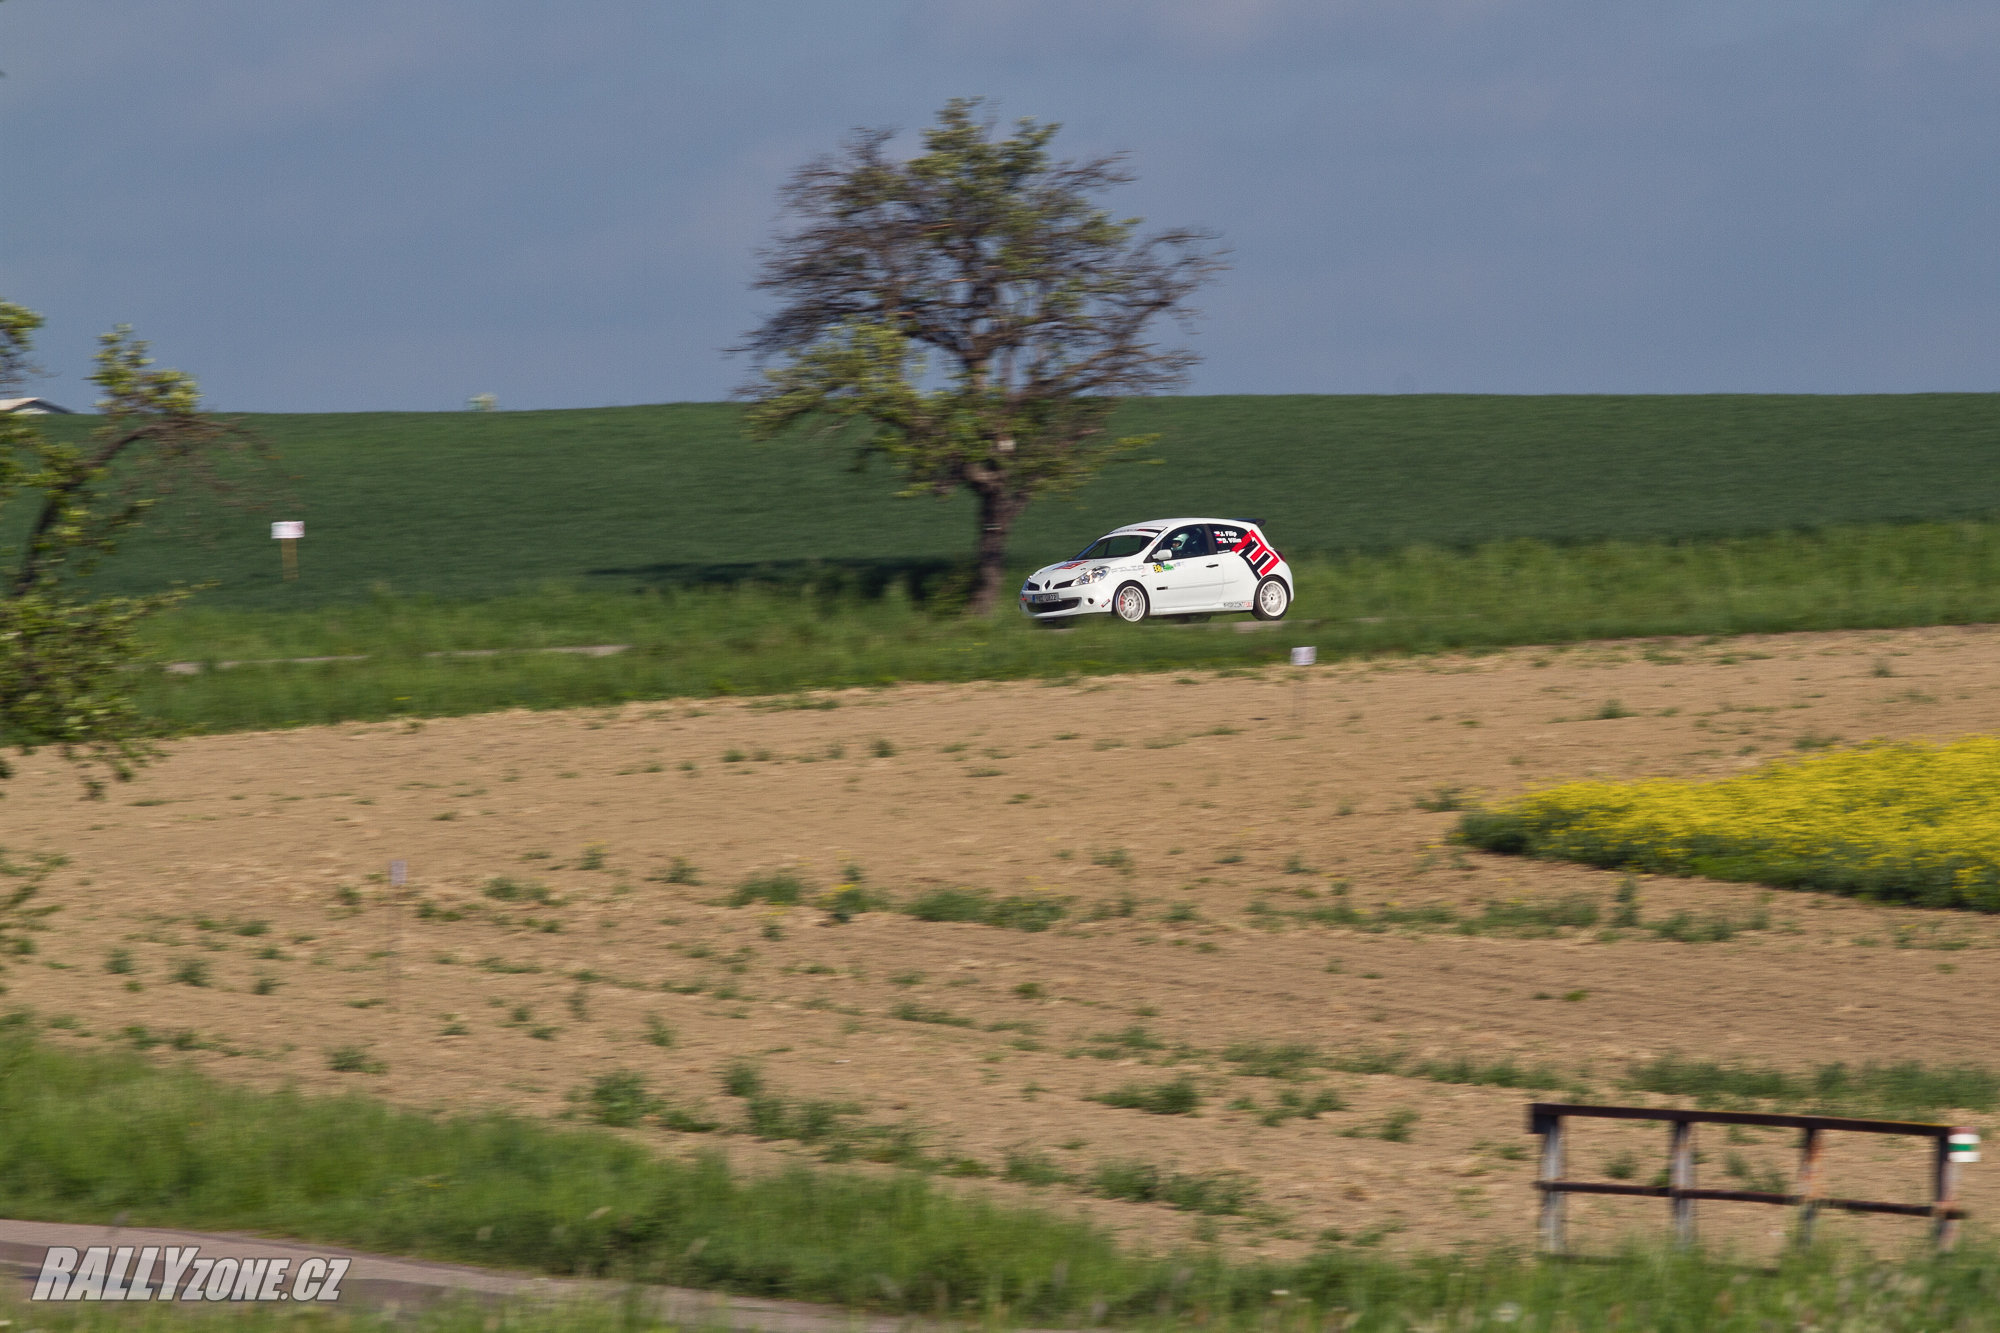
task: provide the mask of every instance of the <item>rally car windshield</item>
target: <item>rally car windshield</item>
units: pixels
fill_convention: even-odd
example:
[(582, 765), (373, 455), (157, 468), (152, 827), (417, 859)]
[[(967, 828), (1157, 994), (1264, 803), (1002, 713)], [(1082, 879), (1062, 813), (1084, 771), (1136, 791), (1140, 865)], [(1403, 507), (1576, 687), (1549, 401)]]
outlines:
[(1140, 533), (1120, 533), (1101, 538), (1075, 557), (1079, 560), (1096, 559), (1117, 559), (1135, 556), (1147, 548), (1152, 540), (1151, 535)]

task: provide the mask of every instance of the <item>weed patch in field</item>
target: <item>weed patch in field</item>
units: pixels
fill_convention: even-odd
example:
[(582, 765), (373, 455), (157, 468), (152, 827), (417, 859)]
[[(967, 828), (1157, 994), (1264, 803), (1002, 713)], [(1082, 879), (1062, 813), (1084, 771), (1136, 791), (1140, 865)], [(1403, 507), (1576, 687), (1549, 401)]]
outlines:
[(1318, 1048), (1302, 1043), (1271, 1043), (1253, 1042), (1233, 1044), (1224, 1050), (1222, 1059), (1237, 1066), (1236, 1072), (1243, 1075), (1285, 1080), (1298, 1080), (1325, 1061)]
[(495, 901), (507, 903), (532, 903), (544, 905), (557, 905), (557, 898), (548, 886), (535, 881), (520, 880), (509, 876), (499, 876), (488, 880), (481, 890), (484, 896)]
[(1253, 1184), (1246, 1178), (1231, 1172), (1185, 1173), (1162, 1170), (1151, 1163), (1129, 1159), (1103, 1161), (1089, 1172), (1084, 1182), (1089, 1191), (1106, 1198), (1139, 1203), (1163, 1203), (1175, 1209), (1209, 1215), (1242, 1214), (1258, 1197)]
[(932, 922), (970, 922), (1037, 933), (1048, 929), (1066, 914), (1066, 900), (1040, 895), (1019, 895), (996, 897), (983, 890), (959, 889), (939, 889), (921, 895), (903, 905), (900, 910), (920, 920)]
[(729, 907), (742, 907), (754, 902), (762, 902), (775, 906), (795, 906), (803, 900), (807, 891), (797, 877), (789, 873), (777, 872), (749, 877), (731, 892), (726, 902)]
[(1172, 1080), (1150, 1084), (1131, 1082), (1088, 1099), (1119, 1109), (1134, 1109), (1157, 1115), (1188, 1115), (1197, 1112), (1203, 1100), (1193, 1076), (1183, 1075)]
[(1933, 1067), (1917, 1062), (1852, 1066), (1834, 1062), (1797, 1074), (1774, 1066), (1719, 1062), (1668, 1055), (1634, 1065), (1623, 1080), (1631, 1090), (1688, 1098), (1704, 1105), (1767, 1103), (1782, 1109), (1803, 1109), (1818, 1113), (1920, 1119), (1955, 1110), (1990, 1112), (2000, 1105), (2000, 1071), (1981, 1065)]
[(978, 1026), (975, 1020), (938, 1007), (921, 1005), (913, 1002), (905, 1002), (894, 1006), (890, 1011), (890, 1016), (903, 1021), (960, 1028), (972, 1028)]

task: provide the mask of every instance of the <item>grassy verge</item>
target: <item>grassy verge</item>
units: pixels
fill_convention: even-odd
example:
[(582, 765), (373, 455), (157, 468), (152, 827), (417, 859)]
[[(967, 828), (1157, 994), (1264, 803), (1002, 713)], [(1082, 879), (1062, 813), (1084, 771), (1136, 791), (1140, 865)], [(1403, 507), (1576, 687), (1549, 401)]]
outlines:
[[(241, 612), (190, 607), (151, 627), (147, 649), (161, 661), (207, 661), (364, 654), (367, 661), (240, 667), (190, 676), (150, 673), (138, 687), (147, 712), (176, 728), (223, 730), (724, 694), (761, 694), (918, 681), (1043, 678), (1112, 672), (1249, 666), (1281, 660), (1292, 643), (1313, 642), (1326, 656), (1419, 652), (1616, 637), (1874, 628), (2000, 620), (2000, 522), (1857, 527), (1692, 544), (1611, 542), (1569, 547), (1517, 540), (1460, 552), (1425, 548), (1301, 564), (1295, 622), (1273, 631), (1235, 634), (1226, 624), (1119, 626), (1095, 617), (1062, 634), (1028, 624), (1010, 610), (989, 621), (932, 614), (893, 584), (877, 596), (759, 584), (615, 594), (559, 588), (478, 602), (383, 598), (312, 612)], [(509, 652), (474, 658), (429, 657), (428, 653), (608, 643), (633, 645), (614, 657)]]
[[(105, 1223), (121, 1212), (133, 1224), (259, 1231), (375, 1249), (569, 1274), (608, 1275), (919, 1312), (955, 1309), (1000, 1325), (1036, 1321), (1260, 1321), (1287, 1312), (1312, 1320), (1340, 1311), (1344, 1329), (1404, 1329), (1414, 1320), (1546, 1322), (1562, 1310), (1577, 1328), (1754, 1329), (1839, 1313), (1868, 1328), (1988, 1328), (2000, 1323), (2000, 1266), (1986, 1249), (1902, 1266), (1825, 1251), (1790, 1261), (1773, 1276), (1754, 1275), (1698, 1255), (1629, 1254), (1602, 1265), (1540, 1264), (1506, 1251), (1397, 1261), (1329, 1245), (1294, 1263), (1233, 1262), (1212, 1249), (1159, 1257), (1122, 1249), (1094, 1226), (1039, 1210), (996, 1207), (917, 1179), (798, 1169), (754, 1180), (714, 1160), (664, 1162), (627, 1139), (500, 1116), (443, 1119), (393, 1110), (363, 1097), (317, 1098), (247, 1091), (127, 1056), (86, 1055), (47, 1046), (17, 1017), (0, 1039), (0, 1212), (17, 1217)], [(611, 1324), (615, 1305), (515, 1313), (512, 1327), (593, 1329)], [(205, 1327), (204, 1314), (156, 1308), (116, 1311), (120, 1326)], [(34, 1309), (36, 1328), (94, 1328), (115, 1316), (90, 1308)], [(468, 1316), (447, 1309), (422, 1315), (425, 1327), (460, 1328)], [(234, 1328), (277, 1315), (231, 1310)]]

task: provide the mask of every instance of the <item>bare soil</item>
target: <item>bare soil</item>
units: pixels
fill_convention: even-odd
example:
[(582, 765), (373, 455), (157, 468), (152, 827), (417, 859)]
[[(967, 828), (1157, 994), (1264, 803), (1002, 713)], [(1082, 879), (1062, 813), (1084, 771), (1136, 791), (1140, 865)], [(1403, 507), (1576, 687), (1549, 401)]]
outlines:
[[(1454, 933), (1449, 927), (1335, 928), (1297, 915), (1344, 903), (1366, 911), (1590, 895), (1609, 908), (1620, 875), (1466, 852), (1449, 844), (1456, 806), (1583, 775), (1719, 776), (1832, 740), (1953, 736), (2000, 727), (1995, 632), (1978, 628), (1643, 643), (1065, 683), (903, 687), (787, 701), (715, 701), (228, 736), (176, 742), (168, 759), (96, 803), (48, 756), (26, 761), (0, 809), (9, 851), (68, 854), (46, 892), (65, 907), (7, 984), (71, 1041), (129, 1045), (132, 1024), (196, 1049), (153, 1051), (247, 1083), (366, 1091), (423, 1108), (574, 1113), (573, 1094), (606, 1071), (638, 1070), (656, 1092), (725, 1126), (713, 1134), (634, 1130), (665, 1152), (720, 1150), (753, 1170), (821, 1150), (744, 1133), (744, 1103), (722, 1092), (721, 1070), (749, 1058), (782, 1095), (852, 1103), (852, 1124), (915, 1127), (933, 1158), (999, 1174), (1009, 1154), (1038, 1154), (1078, 1178), (1110, 1159), (1249, 1177), (1258, 1199), (1246, 1215), (1207, 1219), (1166, 1206), (1108, 1202), (1072, 1186), (952, 1178), (951, 1186), (1082, 1209), (1156, 1244), (1202, 1236), (1276, 1255), (1296, 1252), (1327, 1233), (1396, 1250), (1531, 1240), (1533, 1155), (1520, 1091), (1313, 1069), (1298, 1083), (1245, 1075), (1225, 1055), (1240, 1043), (1305, 1043), (1330, 1056), (1382, 1051), (1552, 1066), (1613, 1102), (1631, 1062), (1668, 1052), (1806, 1069), (1830, 1061), (1990, 1062), (2000, 921), (1693, 880), (1640, 879), (1646, 920), (1684, 911), (1770, 921), (1722, 943), (1681, 944), (1632, 931)], [(1068, 915), (1042, 934), (869, 911), (842, 925), (817, 906), (725, 905), (747, 876), (789, 871), (815, 898), (854, 876), (895, 902), (954, 886), (1061, 899)], [(1832, 1145), (1830, 1188), (1848, 1197), (1924, 1198), (1923, 1148), (1853, 1137)], [(1704, 1184), (1790, 1170), (1786, 1135), (1703, 1131)], [(1641, 1182), (1664, 1163), (1663, 1126), (1583, 1127), (1571, 1169), (1595, 1175), (1629, 1151)], [(1593, 1244), (1664, 1227), (1659, 1203), (1577, 1200), (1575, 1227)], [(1789, 1219), (1776, 1209), (1706, 1204), (1704, 1232), (1750, 1252), (1769, 1249)], [(1101, 1104), (1092, 1095), (1185, 1074), (1203, 1090), (1197, 1115), (1159, 1115)], [(1233, 1103), (1333, 1089), (1346, 1108), (1273, 1126)], [(1832, 1219), (1826, 1226), (1886, 1246), (1920, 1239), (1919, 1221)], [(2000, 1204), (1991, 1168), (1970, 1168), (1962, 1196), (1978, 1216)], [(489, 896), (500, 877), (549, 890), (550, 902)], [(329, 1052), (355, 1045), (378, 1072), (334, 1072)], [(1405, 1142), (1377, 1135), (1402, 1110), (1416, 1113)], [(664, 883), (676, 857), (697, 868), (700, 884)], [(893, 1017), (903, 1005), (961, 1025)]]

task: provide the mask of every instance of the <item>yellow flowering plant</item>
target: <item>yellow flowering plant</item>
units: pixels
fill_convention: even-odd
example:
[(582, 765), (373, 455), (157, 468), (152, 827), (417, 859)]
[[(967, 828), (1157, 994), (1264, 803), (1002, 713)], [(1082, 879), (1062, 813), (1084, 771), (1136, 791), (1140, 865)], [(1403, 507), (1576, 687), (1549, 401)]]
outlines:
[(1498, 808), (1467, 812), (1456, 834), (1459, 841), (1488, 850), (1635, 870), (1810, 888), (1914, 905), (2000, 911), (2000, 737), (1976, 736), (1945, 744), (1885, 743), (1808, 758), (1775, 761), (1741, 777), (1708, 782), (1662, 779), (1573, 782), (1535, 793)]

